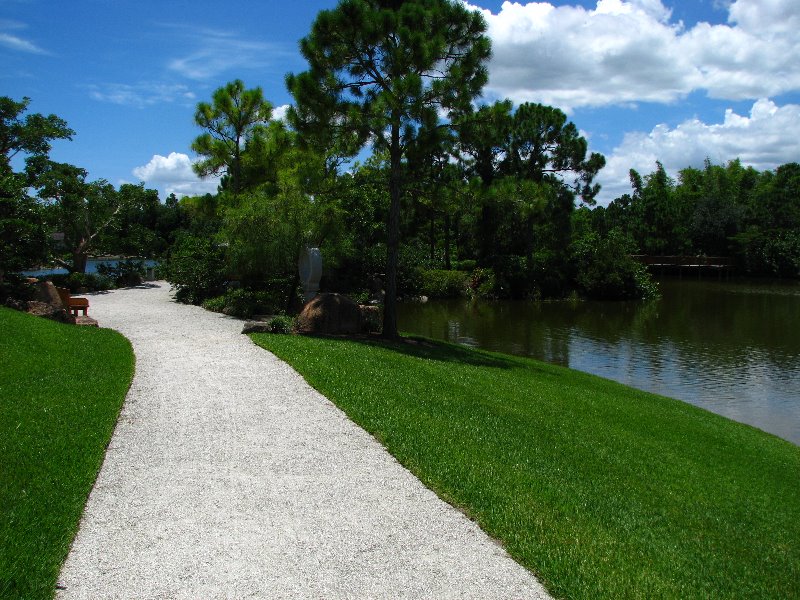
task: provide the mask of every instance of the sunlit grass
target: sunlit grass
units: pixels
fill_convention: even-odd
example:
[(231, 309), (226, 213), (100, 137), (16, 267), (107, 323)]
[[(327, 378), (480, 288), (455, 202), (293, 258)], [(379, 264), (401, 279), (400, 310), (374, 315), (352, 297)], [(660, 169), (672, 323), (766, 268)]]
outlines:
[(292, 365), (314, 386), (384, 444), (390, 452), (442, 497), (465, 511), (560, 598), (800, 598), (800, 447), (690, 405), (633, 389), (594, 376), (527, 359), (471, 350), (438, 342), (390, 343), (262, 334), (252, 336), (255, 341)]
[(64, 325), (0, 307), (0, 598), (52, 598), (59, 572), (77, 528), (87, 496), (94, 482), (134, 371), (134, 358), (129, 341), (111, 330)]

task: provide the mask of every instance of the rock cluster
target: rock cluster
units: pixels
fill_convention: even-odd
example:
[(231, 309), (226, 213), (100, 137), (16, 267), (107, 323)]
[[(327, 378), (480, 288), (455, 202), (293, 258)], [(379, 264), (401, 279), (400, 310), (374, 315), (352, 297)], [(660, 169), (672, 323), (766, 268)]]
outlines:
[(316, 296), (306, 304), (296, 320), (297, 331), (301, 333), (324, 334), (356, 334), (361, 332), (361, 312), (358, 304), (347, 296), (333, 293), (324, 293)]
[(65, 306), (54, 284), (49, 281), (31, 282), (33, 289), (32, 300), (27, 301), (9, 298), (6, 302), (6, 306), (38, 316), (64, 323), (94, 326), (98, 326), (97, 321), (87, 316), (74, 317)]

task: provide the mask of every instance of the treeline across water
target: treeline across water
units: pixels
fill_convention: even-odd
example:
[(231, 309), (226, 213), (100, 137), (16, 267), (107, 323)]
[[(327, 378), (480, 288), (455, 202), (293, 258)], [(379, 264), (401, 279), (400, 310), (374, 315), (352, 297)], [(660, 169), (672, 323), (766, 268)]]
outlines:
[(669, 177), (661, 164), (657, 162), (655, 171), (643, 177), (632, 169), (630, 173), (632, 193), (621, 196), (605, 207), (578, 211), (582, 224), (604, 236), (617, 229), (633, 242), (638, 253), (650, 255), (699, 255), (732, 257), (740, 274), (797, 278), (800, 273), (800, 163), (783, 164), (774, 171), (761, 171), (745, 166), (737, 159), (725, 165), (715, 165), (707, 160), (703, 169), (687, 168), (680, 171), (676, 180)]

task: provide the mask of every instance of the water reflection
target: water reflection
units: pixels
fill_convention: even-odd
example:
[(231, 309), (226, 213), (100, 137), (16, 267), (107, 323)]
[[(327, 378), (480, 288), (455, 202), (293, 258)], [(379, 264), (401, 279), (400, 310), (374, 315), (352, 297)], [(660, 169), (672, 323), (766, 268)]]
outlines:
[(399, 323), (402, 330), (473, 346), (535, 358), (597, 374), (639, 388), (680, 399), (766, 430), (800, 445), (800, 285), (783, 285), (667, 280), (662, 282), (662, 299), (650, 303), (558, 302), (551, 303), (442, 301), (400, 305)]

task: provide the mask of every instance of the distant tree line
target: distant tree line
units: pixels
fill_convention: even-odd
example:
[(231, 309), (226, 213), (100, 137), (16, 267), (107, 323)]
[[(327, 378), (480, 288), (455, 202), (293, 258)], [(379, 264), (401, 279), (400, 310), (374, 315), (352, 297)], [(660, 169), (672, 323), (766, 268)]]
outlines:
[[(174, 235), (183, 223), (176, 197), (161, 204), (157, 191), (145, 189), (143, 185), (125, 184), (115, 187), (105, 180), (87, 181), (87, 171), (79, 166), (49, 160), (52, 140), (70, 139), (74, 133), (64, 120), (54, 115), (26, 114), (31, 99), (14, 100), (8, 97), (0, 97), (0, 250), (0, 281), (9, 273), (54, 261), (72, 272), (84, 273), (89, 255), (114, 254), (151, 258), (163, 255), (174, 240)], [(11, 160), (18, 155), (24, 158), (24, 167), (15, 173)]]
[(707, 160), (703, 169), (685, 168), (679, 172), (677, 181), (669, 177), (661, 164), (657, 162), (655, 171), (643, 177), (633, 169), (630, 174), (633, 193), (618, 198), (605, 207), (598, 207), (589, 213), (583, 212), (580, 218), (589, 223), (591, 228), (602, 235), (617, 231), (631, 239), (640, 253), (654, 255), (693, 255), (726, 256), (734, 259), (740, 273), (753, 275), (797, 278), (800, 274), (800, 163), (790, 163), (779, 166), (775, 171), (758, 171), (751, 167), (744, 167), (738, 159), (717, 166)]

